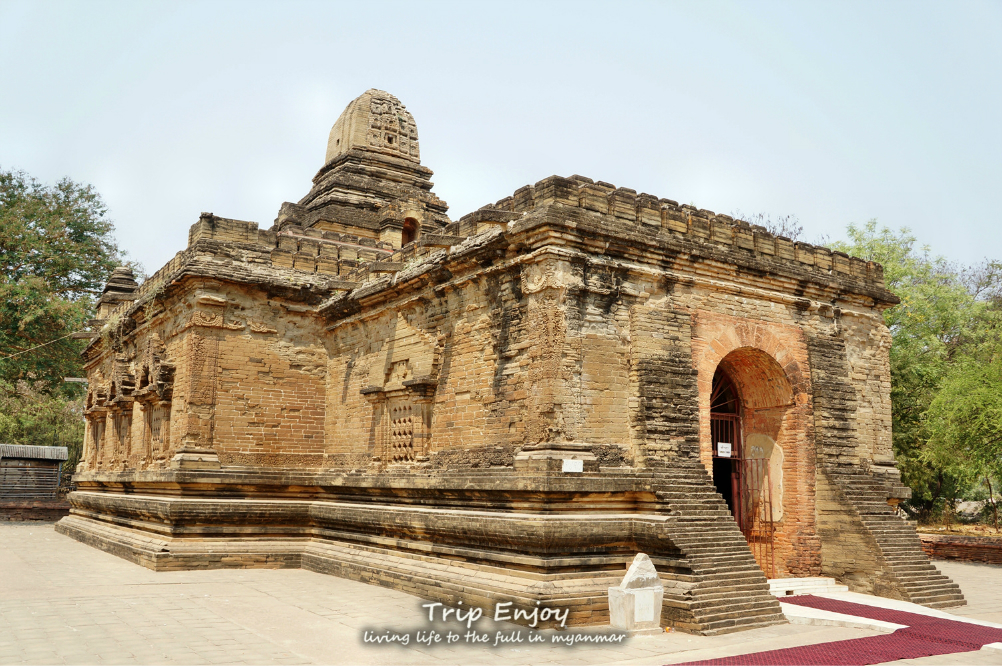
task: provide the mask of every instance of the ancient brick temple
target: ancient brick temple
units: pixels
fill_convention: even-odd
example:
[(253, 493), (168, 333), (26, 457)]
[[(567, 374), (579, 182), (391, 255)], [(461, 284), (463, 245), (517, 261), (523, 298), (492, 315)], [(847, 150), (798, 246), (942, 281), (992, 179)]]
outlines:
[(498, 601), (568, 607), (574, 625), (608, 622), (606, 594), (638, 552), (649, 554), (665, 585), (662, 624), (709, 634), (784, 621), (766, 578), (830, 575), (854, 589), (940, 607), (964, 602), (957, 587), (928, 563), (913, 528), (894, 514), (897, 502), (906, 495), (892, 456), (888, 333), (881, 312), (898, 301), (883, 284), (881, 265), (784, 238), (726, 216), (578, 176), (550, 177), (452, 222), (419, 160), (418, 134), (412, 114), (392, 95), (372, 89), (351, 103), (332, 128), (324, 164), (301, 202), (283, 204), (271, 228), (205, 213), (190, 229), (188, 247), (141, 285), (123, 268), (114, 273), (99, 304), (94, 338), (84, 353), (89, 380), (85, 453), (61, 532), (156, 570), (213, 567), (300, 567), (409, 591), (423, 598), (491, 607)]

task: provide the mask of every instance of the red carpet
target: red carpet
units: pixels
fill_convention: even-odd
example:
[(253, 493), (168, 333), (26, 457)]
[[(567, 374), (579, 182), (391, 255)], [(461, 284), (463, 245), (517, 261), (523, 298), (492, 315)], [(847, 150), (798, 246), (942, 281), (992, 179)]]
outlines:
[(907, 626), (890, 634), (775, 650), (694, 662), (688, 662), (685, 666), (709, 665), (734, 666), (861, 666), (897, 660), (980, 650), (983, 645), (1001, 641), (1001, 629), (937, 618), (919, 614), (885, 609), (859, 604), (806, 595), (783, 598), (782, 602), (883, 621)]

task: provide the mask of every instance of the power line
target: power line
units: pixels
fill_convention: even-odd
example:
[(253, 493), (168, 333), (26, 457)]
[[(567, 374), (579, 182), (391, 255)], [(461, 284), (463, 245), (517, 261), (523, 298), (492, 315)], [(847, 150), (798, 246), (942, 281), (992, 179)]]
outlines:
[(16, 357), (21, 355), (35, 350), (55, 343), (72, 336), (73, 335), (81, 331), (75, 331), (62, 337), (51, 341), (28, 349), (14, 354), (7, 355), (3, 355), (3, 358), (7, 359)]

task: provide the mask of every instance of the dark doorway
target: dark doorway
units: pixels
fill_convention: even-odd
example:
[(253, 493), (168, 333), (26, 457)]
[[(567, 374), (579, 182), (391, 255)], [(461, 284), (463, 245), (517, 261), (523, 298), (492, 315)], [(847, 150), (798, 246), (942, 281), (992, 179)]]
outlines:
[(715, 487), (725, 500), (733, 516), (739, 520), (737, 498), (739, 494), (741, 466), (736, 463), (741, 457), (741, 432), (740, 401), (734, 385), (724, 372), (718, 369), (713, 378), (711, 398), (711, 431), (713, 480)]
[(735, 482), (735, 474), (732, 461), (715, 457), (713, 460), (713, 480), (715, 487), (725, 500), (731, 513), (735, 515), (734, 493), (733, 486)]
[(403, 246), (413, 242), (417, 239), (418, 229), (418, 222), (413, 218), (406, 218), (403, 225), (402, 234), (402, 239), (401, 244)]

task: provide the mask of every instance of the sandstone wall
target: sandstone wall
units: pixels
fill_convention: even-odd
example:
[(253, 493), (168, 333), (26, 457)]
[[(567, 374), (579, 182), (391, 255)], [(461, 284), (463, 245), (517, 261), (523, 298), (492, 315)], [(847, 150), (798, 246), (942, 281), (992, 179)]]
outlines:
[(546, 256), (538, 261), (516, 262), (466, 275), (443, 287), (426, 290), (419, 296), (385, 304), (331, 326), (328, 341), (328, 453), (339, 456), (374, 456), (382, 459), (383, 432), (391, 427), (393, 402), (415, 402), (417, 386), (434, 393), (430, 398), (431, 417), (424, 450), (414, 455), (464, 465), (462, 458), (451, 459), (448, 450), (499, 447), (511, 453), (513, 446), (558, 440), (579, 441), (597, 445), (629, 442), (629, 345), (624, 341), (630, 321), (625, 307), (611, 317), (595, 315), (593, 311), (610, 307), (608, 293), (598, 295), (581, 288), (579, 268)]
[(816, 500), (820, 535), (821, 539), (822, 575), (832, 577), (849, 586), (852, 591), (900, 599), (904, 598), (887, 571), (886, 563), (876, 540), (861, 524), (859, 519), (833, 479), (823, 473), (818, 476), (818, 495)]
[(214, 449), (222, 463), (234, 465), (322, 466), (324, 450), (324, 390), (327, 356), (320, 341), (320, 322), (280, 299), (272, 299), (253, 287), (215, 281), (199, 280), (182, 283), (159, 306), (138, 310), (136, 328), (112, 342), (114, 354), (104, 354), (91, 360), (83, 470), (153, 469), (166, 467), (175, 453), (186, 447)]
[(843, 311), (840, 318), (841, 337), (845, 342), (849, 374), (848, 379), (856, 396), (855, 429), (857, 463), (869, 464), (874, 462), (890, 466), (894, 461), (891, 436), (892, 428), (891, 385), (889, 358), (891, 335), (879, 313)]

